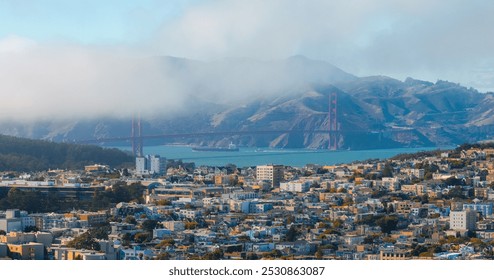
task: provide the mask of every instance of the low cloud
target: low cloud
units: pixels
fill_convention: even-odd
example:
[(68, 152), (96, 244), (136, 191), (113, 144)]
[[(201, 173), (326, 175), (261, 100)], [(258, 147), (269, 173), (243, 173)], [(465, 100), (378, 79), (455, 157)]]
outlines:
[(183, 102), (179, 88), (173, 79), (168, 79), (166, 66), (154, 63), (137, 54), (125, 50), (97, 48), (66, 44), (42, 45), (30, 44), (21, 44), (20, 38), (9, 38), (0, 43), (0, 49), (6, 45), (0, 53), (0, 74), (2, 81), (0, 88), (4, 101), (0, 107), (0, 118), (22, 120), (61, 118), (66, 120), (109, 116), (118, 117), (127, 117), (137, 112), (146, 113), (160, 109), (151, 104), (166, 104), (166, 112), (173, 113), (174, 110), (180, 110)]
[[(327, 1), (323, 0), (301, 1), (297, 0), (288, 2), (280, 0), (266, 1), (261, 0), (243, 1), (217, 0), (190, 7), (181, 17), (162, 26), (153, 43), (156, 51), (165, 54), (202, 59), (216, 59), (220, 57), (253, 57), (263, 59), (280, 58), (300, 54), (330, 62), (349, 72), (360, 76), (381, 74), (403, 79), (409, 76), (429, 80), (445, 79), (471, 86), (480, 86), (489, 83), (471, 75), (478, 67), (486, 68), (486, 61), (493, 61), (494, 36), (492, 36), (494, 23), (494, 1), (476, 0), (467, 2), (458, 0), (416, 1), (373, 0), (366, 1), (348, 0)], [(488, 68), (494, 68), (494, 64), (490, 63)]]
[(0, 49), (5, 46), (0, 53), (0, 75), (3, 79), (0, 88), (4, 101), (0, 106), (0, 118), (5, 121), (62, 120), (66, 121), (106, 117), (125, 118), (138, 114), (145, 118), (164, 117), (193, 112), (205, 105), (218, 106), (238, 105), (255, 99), (290, 94), (305, 89), (308, 83), (326, 81), (335, 73), (345, 76), (329, 64), (300, 57), (291, 59), (266, 61), (247, 59), (224, 59), (207, 62), (172, 57), (152, 56), (128, 49), (91, 47), (69, 44), (38, 44), (19, 38), (10, 38), (0, 42)]
[[(384, 74), (400, 79), (411, 77), (432, 81), (444, 79), (485, 90), (493, 90), (494, 62), (494, 38), (492, 34), (494, 2), (477, 0), (467, 2), (456, 0), (447, 1), (341, 0), (333, 1), (313, 0), (309, 1), (255, 0), (250, 1), (218, 0), (190, 4), (179, 14), (165, 20), (154, 32), (146, 31), (150, 38), (129, 44), (102, 46), (62, 41), (37, 42), (27, 38), (12, 36), (0, 38), (0, 93), (2, 97), (0, 116), (3, 120), (73, 119), (103, 117), (128, 117), (138, 112), (145, 116), (168, 115), (191, 111), (191, 104), (200, 99), (217, 104), (241, 103), (256, 97), (290, 92), (303, 85), (298, 78), (309, 73), (315, 77), (303, 79), (317, 81), (321, 79), (321, 74), (289, 71), (290, 66), (279, 61), (293, 55), (301, 55), (330, 62), (346, 71), (359, 76)], [(196, 59), (185, 63), (181, 60), (163, 59), (163, 55)]]

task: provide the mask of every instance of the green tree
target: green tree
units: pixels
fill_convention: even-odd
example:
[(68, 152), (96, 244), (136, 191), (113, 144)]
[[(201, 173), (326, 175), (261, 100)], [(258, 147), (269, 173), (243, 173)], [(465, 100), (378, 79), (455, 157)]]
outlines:
[(381, 227), (382, 232), (385, 233), (391, 233), (391, 231), (396, 230), (398, 222), (398, 218), (395, 216), (390, 216), (386, 215), (386, 216), (381, 217), (376, 220), (376, 224)]
[(298, 236), (300, 235), (300, 233), (295, 226), (292, 225), (288, 231), (287, 232), (285, 238), (286, 241), (291, 242), (296, 241)]
[(159, 253), (156, 257), (155, 259), (158, 260), (169, 260), (171, 259), (171, 255), (167, 252), (162, 252), (164, 253)]
[(275, 249), (270, 252), (264, 253), (263, 256), (264, 258), (277, 259), (281, 258), (283, 254), (282, 253), (280, 250)]
[(392, 165), (388, 162), (386, 162), (384, 167), (382, 171), (382, 177), (393, 177), (393, 169)]
[(154, 247), (157, 249), (163, 248), (167, 247), (172, 246), (176, 243), (175, 242), (172, 238), (168, 238), (163, 240), (158, 244)]
[(91, 236), (96, 239), (108, 239), (109, 235), (110, 231), (111, 233), (111, 228), (109, 224), (110, 223), (104, 223), (99, 225), (98, 225), (91, 228), (88, 231)]
[(136, 225), (137, 223), (137, 221), (134, 216), (128, 215), (127, 217), (126, 215), (125, 221), (124, 219), (125, 223), (133, 224)]
[(223, 258), (224, 254), (223, 250), (219, 249), (216, 249), (212, 252), (206, 253), (202, 258), (202, 259), (207, 260), (219, 260)]
[(74, 239), (67, 243), (67, 247), (72, 247), (78, 249), (84, 249), (100, 251), (100, 246), (98, 242), (91, 236), (89, 232), (86, 232), (82, 234), (74, 238)]
[(24, 228), (24, 232), (36, 232), (40, 230), (35, 226), (27, 226)]
[(136, 233), (134, 237), (134, 241), (137, 243), (142, 243), (151, 241), (153, 235), (148, 232), (138, 232), (140, 233)]
[(129, 246), (130, 244), (131, 239), (132, 241), (132, 235), (130, 233), (126, 233), (124, 234), (123, 234), (121, 238), (122, 244), (124, 246)]
[(449, 190), (448, 195), (449, 198), (457, 198), (464, 199), (465, 197), (464, 193), (463, 192), (463, 188), (460, 186), (455, 186), (454, 188)]
[(158, 223), (158, 221), (156, 220), (149, 219), (142, 222), (141, 227), (142, 229), (148, 232), (153, 232), (153, 228), (154, 229), (157, 227)]
[(321, 260), (319, 259), (323, 259), (323, 252), (321, 248), (319, 247), (316, 252), (314, 256), (316, 257), (314, 258)]
[(196, 229), (198, 227), (198, 223), (195, 221), (187, 221), (189, 222), (185, 222), (185, 229)]

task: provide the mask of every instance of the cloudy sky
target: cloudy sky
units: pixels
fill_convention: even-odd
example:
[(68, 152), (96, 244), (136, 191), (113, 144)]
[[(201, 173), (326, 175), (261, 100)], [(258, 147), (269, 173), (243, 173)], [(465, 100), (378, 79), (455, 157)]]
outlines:
[[(356, 76), (387, 75), (401, 80), (409, 76), (434, 82), (439, 79), (455, 82), (484, 91), (494, 91), (494, 0), (418, 0), (410, 1), (388, 0), (202, 0), (104, 0), (67, 1), (63, 0), (0, 0), (0, 95), (2, 99), (0, 117), (14, 116), (21, 118), (44, 117), (92, 114), (122, 114), (141, 103), (144, 95), (172, 105), (181, 106), (184, 97), (179, 95), (181, 85), (170, 79), (158, 78), (158, 69), (140, 64), (141, 58), (165, 55), (210, 61), (228, 58), (252, 58), (260, 60), (282, 59), (294, 55), (303, 55), (313, 59), (324, 60)], [(122, 105), (115, 108), (115, 99)], [(138, 91), (141, 95), (129, 94)]]

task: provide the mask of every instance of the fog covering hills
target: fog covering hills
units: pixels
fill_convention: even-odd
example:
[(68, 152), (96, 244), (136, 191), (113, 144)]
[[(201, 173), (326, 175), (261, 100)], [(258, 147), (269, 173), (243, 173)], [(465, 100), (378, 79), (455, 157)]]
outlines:
[[(150, 59), (150, 63), (163, 65), (163, 75), (179, 84), (181, 97), (184, 101), (179, 108), (171, 108), (162, 103), (162, 110), (142, 113), (143, 135), (225, 131), (244, 131), (293, 130), (298, 132), (289, 133), (226, 135), (145, 140), (147, 144), (159, 144), (174, 143), (215, 146), (225, 146), (232, 142), (240, 146), (292, 148), (328, 148), (328, 135), (322, 133), (310, 134), (299, 131), (328, 130), (329, 94), (336, 93), (338, 100), (337, 110), (339, 127), (338, 145), (340, 149), (362, 149), (451, 145), (492, 139), (494, 135), (494, 94), (481, 92), (449, 81), (428, 82), (409, 78), (403, 81), (384, 76), (356, 77), (328, 63), (297, 56), (283, 60), (271, 61), (258, 61), (246, 59), (229, 59), (206, 62), (170, 57), (158, 57)], [(130, 135), (132, 112), (126, 117), (100, 117), (71, 120), (54, 119), (49, 121), (11, 122), (0, 123), (0, 133), (15, 136), (69, 142), (85, 139), (100, 139)], [(118, 106), (118, 100), (114, 101), (110, 106)]]

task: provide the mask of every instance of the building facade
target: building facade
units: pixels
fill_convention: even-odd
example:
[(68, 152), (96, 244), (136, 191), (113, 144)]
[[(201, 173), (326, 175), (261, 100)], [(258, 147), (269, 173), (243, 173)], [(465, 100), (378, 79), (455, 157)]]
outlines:
[(145, 156), (136, 157), (136, 173), (139, 175), (162, 175), (165, 173), (166, 167), (166, 158), (162, 157), (158, 155), (146, 155), (148, 156), (143, 157)]
[(477, 213), (475, 210), (471, 209), (467, 209), (463, 211), (451, 211), (450, 214), (450, 228), (454, 230), (474, 230), (475, 228), (476, 223), (477, 219)]
[(256, 176), (257, 180), (263, 181), (267, 181), (271, 182), (271, 186), (274, 187), (278, 187), (280, 186), (280, 182), (283, 181), (284, 177), (284, 166), (280, 165), (262, 165), (256, 167)]

